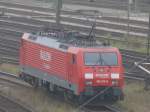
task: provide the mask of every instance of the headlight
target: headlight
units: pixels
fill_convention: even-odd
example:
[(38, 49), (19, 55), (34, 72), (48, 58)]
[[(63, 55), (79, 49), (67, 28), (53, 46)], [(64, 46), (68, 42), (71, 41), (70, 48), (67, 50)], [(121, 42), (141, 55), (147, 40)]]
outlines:
[(111, 78), (114, 79), (119, 79), (119, 73), (111, 73)]
[(93, 79), (93, 73), (85, 73), (85, 79)]

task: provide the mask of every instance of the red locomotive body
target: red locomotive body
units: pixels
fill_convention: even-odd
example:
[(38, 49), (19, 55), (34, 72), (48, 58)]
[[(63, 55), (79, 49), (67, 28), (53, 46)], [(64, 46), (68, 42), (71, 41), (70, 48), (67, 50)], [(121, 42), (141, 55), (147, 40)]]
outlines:
[(122, 58), (120, 53), (117, 48), (109, 47), (79, 47), (71, 45), (67, 45), (66, 43), (61, 42), (56, 39), (44, 36), (39, 36), (26, 33), (23, 36), (21, 41), (20, 56), (21, 77), (36, 86), (38, 81), (45, 82), (50, 90), (53, 91), (57, 88), (61, 89), (61, 90), (71, 94), (79, 97), (84, 96), (93, 96), (106, 88), (111, 88), (102, 96), (110, 96), (118, 99), (123, 96), (122, 88), (124, 84), (124, 79), (122, 62)]

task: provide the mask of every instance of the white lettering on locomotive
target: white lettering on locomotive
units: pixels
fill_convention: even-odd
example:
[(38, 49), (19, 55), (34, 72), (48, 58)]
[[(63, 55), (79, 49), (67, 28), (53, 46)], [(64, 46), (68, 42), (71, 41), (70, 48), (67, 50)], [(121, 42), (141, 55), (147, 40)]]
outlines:
[(97, 80), (96, 83), (108, 83), (108, 80)]
[(45, 63), (44, 62), (43, 67), (46, 69), (50, 69), (50, 65)]
[(51, 61), (51, 54), (50, 53), (46, 51), (40, 50), (40, 59), (46, 61)]
[(101, 78), (109, 78), (109, 74), (96, 74), (96, 77)]

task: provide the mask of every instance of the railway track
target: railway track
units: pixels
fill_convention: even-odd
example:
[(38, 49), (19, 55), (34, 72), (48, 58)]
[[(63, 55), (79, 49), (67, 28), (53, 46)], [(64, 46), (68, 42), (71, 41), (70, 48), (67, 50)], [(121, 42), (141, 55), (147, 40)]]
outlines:
[[(64, 0), (65, 3), (75, 4), (80, 5), (84, 5), (88, 6), (92, 7), (90, 6), (97, 7), (109, 8), (113, 9), (126, 10), (128, 9), (128, 0), (93, 0), (93, 2), (90, 2), (90, 0), (89, 1), (87, 0), (81, 0), (83, 1), (77, 0)], [(138, 1), (138, 4), (137, 5), (140, 10), (144, 11), (148, 11), (149, 9), (149, 5), (150, 3), (145, 1)], [(131, 6), (132, 9), (135, 9), (136, 7), (133, 3)]]
[[(53, 21), (48, 21), (53, 24), (53, 22), (54, 20), (55, 22), (54, 10), (52, 9), (36, 7), (27, 6), (20, 4), (2, 3), (1, 5), (1, 9), (3, 9), (6, 15), (11, 16), (25, 16), (28, 18), (36, 17), (35, 18), (39, 17), (40, 19), (37, 20), (43, 20), (43, 19), (40, 18), (48, 18), (43, 21), (53, 20)], [(96, 34), (102, 35), (106, 34), (110, 34), (115, 37), (115, 36), (120, 37), (126, 34), (127, 32), (127, 24), (128, 20), (124, 18), (110, 17), (104, 17), (106, 16), (99, 18), (97, 21), (97, 29)], [(62, 16), (61, 14), (62, 22), (63, 26), (71, 28), (74, 30), (78, 30), (85, 29), (87, 30), (82, 31), (86, 33), (90, 30), (90, 27), (89, 22), (82, 16), (81, 18), (81, 14), (78, 13), (80, 12), (72, 11), (62, 11)], [(145, 21), (130, 20), (130, 35), (133, 36), (145, 37), (147, 36), (148, 26), (147, 21), (143, 22)], [(10, 6), (12, 7), (9, 7)], [(77, 16), (78, 15), (80, 16)], [(72, 23), (74, 24), (71, 24)]]
[(73, 4), (82, 5), (90, 6), (97, 7), (110, 8), (114, 9), (127, 10), (127, 1), (123, 1), (117, 0), (113, 1), (115, 0), (101, 0), (97, 1), (95, 0), (95, 2), (89, 2), (90, 0), (89, 1), (85, 0), (79, 1), (81, 0), (74, 0), (76, 1), (70, 0), (64, 0), (65, 3)]
[(20, 102), (17, 102), (11, 99), (0, 94), (0, 112), (33, 112), (29, 109), (28, 109), (22, 105), (20, 105)]
[(13, 84), (17, 85), (23, 87), (21, 86), (26, 87), (32, 87), (30, 85), (23, 81), (16, 75), (5, 72), (0, 71), (0, 80), (2, 80), (10, 83)]
[[(50, 24), (53, 26), (55, 24), (55, 20), (54, 13), (49, 13), (50, 9), (46, 8), (42, 8), (36, 7), (27, 6), (20, 4), (12, 4), (4, 2), (1, 2), (1, 9), (2, 7), (5, 11), (6, 9), (6, 14), (9, 13), (8, 16), (9, 17), (1, 17), (0, 20), (0, 29), (1, 29), (0, 33), (6, 35), (4, 34), (16, 35), (19, 37), (21, 37), (22, 33), (25, 32), (34, 32), (42, 30), (43, 28), (48, 26)], [(84, 33), (88, 33), (90, 29), (90, 27), (89, 22), (85, 21), (85, 19), (78, 18), (74, 16), (73, 18), (73, 16), (70, 18), (66, 17), (70, 14), (67, 15), (67, 13), (74, 14), (78, 14), (72, 11), (62, 11), (66, 14), (63, 15), (62, 22), (63, 26), (67, 29), (71, 29), (79, 31), (81, 31)], [(98, 21), (98, 26), (100, 26), (96, 31), (96, 36), (99, 37), (107, 39), (100, 35), (104, 35), (108, 33), (107, 31), (108, 29), (107, 27), (113, 26), (112, 28), (122, 29), (120, 28), (122, 27), (125, 31), (125, 23), (122, 23), (123, 26), (120, 27), (121, 24), (116, 25), (117, 21), (115, 18), (110, 17), (104, 17), (103, 19)], [(137, 30), (137, 32), (141, 31), (146, 33), (147, 32), (146, 25), (144, 22), (135, 21), (131, 20), (131, 24), (133, 23), (133, 26), (131, 26), (131, 29)], [(109, 34), (110, 33), (115, 36), (121, 36), (123, 32), (122, 33), (116, 30), (109, 30)], [(32, 16), (48, 16), (48, 15), (53, 17), (49, 17), (46, 19), (29, 18)], [(119, 21), (123, 22), (126, 20), (124, 19), (119, 19)], [(116, 39), (112, 38), (116, 41), (120, 41), (120, 39)], [(83, 23), (87, 25), (85, 26), (86, 25), (81, 25), (81, 23), (84, 24)], [(139, 26), (142, 26), (142, 29), (139, 28)], [(26, 15), (27, 17), (22, 16), (22, 15)], [(7, 7), (13, 7), (11, 8), (5, 8)], [(139, 23), (139, 25), (134, 25), (135, 24), (136, 24)], [(4, 51), (4, 48), (2, 48), (2, 51)], [(4, 43), (3, 45), (0, 46), (4, 46)], [(13, 47), (11, 46), (10, 46), (11, 48)], [(51, 20), (46, 20), (49, 19)], [(74, 22), (76, 23), (71, 23)], [(113, 32), (116, 31), (118, 32)], [(102, 27), (103, 25), (103, 29)]]
[(82, 108), (81, 107), (81, 112), (124, 112), (122, 110), (114, 106), (110, 105), (97, 105), (95, 106), (91, 105), (93, 106), (89, 105), (87, 106), (86, 106)]
[[(66, 4), (72, 5), (73, 4), (85, 6), (94, 7), (108, 8), (115, 9), (123, 10), (127, 10), (128, 4), (128, 0), (123, 0), (125, 1), (119, 0), (114, 0), (116, 1), (112, 0), (81, 0), (83, 1), (79, 0), (63, 0), (63, 3)], [(149, 7), (150, 2), (149, 4), (148, 0), (147, 1), (143, 0), (144, 1), (138, 1), (138, 4), (137, 5), (139, 10), (146, 11), (148, 11)], [(35, 4), (35, 1), (37, 2), (36, 4), (36, 5), (40, 6), (41, 4), (39, 3), (45, 3), (41, 0), (42, 1), (37, 0), (37, 1), (36, 0), (33, 2), (32, 0), (31, 0), (30, 5), (33, 4)], [(136, 8), (134, 4), (133, 5), (132, 3), (131, 8), (134, 9)], [(21, 3), (28, 4), (23, 2), (24, 1), (19, 0), (19, 3)], [(95, 2), (92, 2), (93, 1)]]
[[(0, 112), (36, 112), (29, 106), (28, 106), (25, 104), (9, 96), (6, 96), (6, 93), (5, 95), (2, 93), (0, 93)], [(12, 84), (23, 87), (32, 87), (30, 86), (24, 82), (18, 80), (20, 79), (15, 75), (3, 72), (0, 71), (0, 81), (1, 89), (0, 91), (3, 91), (3, 86), (7, 86), (8, 83), (8, 86), (10, 83), (12, 87)], [(5, 83), (7, 82), (7, 84)]]
[(144, 61), (145, 60), (146, 62), (147, 58), (147, 54), (133, 51), (130, 50), (120, 49), (121, 54), (122, 52), (123, 60), (124, 60), (128, 61), (126, 62), (127, 64), (131, 63), (134, 64), (134, 62)]

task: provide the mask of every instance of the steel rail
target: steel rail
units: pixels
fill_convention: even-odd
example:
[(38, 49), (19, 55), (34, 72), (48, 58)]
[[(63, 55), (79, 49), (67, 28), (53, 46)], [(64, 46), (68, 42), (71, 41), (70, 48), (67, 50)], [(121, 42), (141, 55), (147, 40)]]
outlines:
[[(21, 22), (25, 24), (26, 26), (25, 26), (26, 28), (29, 23), (30, 24), (35, 28), (32, 29), (38, 29), (40, 27), (49, 27), (47, 26), (51, 23), (53, 26), (54, 24), (54, 20), (50, 21), (45, 21), (32, 19), (19, 17), (11, 17), (12, 20), (10, 20), (10, 17), (7, 22), (7, 18), (2, 18), (4, 19), (0, 21), (4, 21), (3, 25), (5, 23), (6, 26), (7, 24), (7, 23), (11, 25), (12, 27), (14, 24), (19, 24), (24, 25), (22, 24), (21, 23)], [(120, 41), (124, 42), (124, 41), (115, 37), (116, 38), (109, 38), (109, 40)], [(90, 29), (91, 28), (87, 28), (86, 31), (88, 32)], [(102, 35), (97, 35), (97, 37), (102, 37)], [(72, 24), (71, 26), (70, 24), (69, 26), (73, 28)], [(107, 39), (106, 36), (105, 38)], [(20, 25), (16, 25), (18, 26)], [(22, 25), (21, 27), (23, 27)]]
[[(31, 7), (31, 9), (28, 8), (28, 6), (24, 8), (25, 9), (18, 7), (20, 8), (12, 7), (8, 7), (0, 6), (1, 11), (2, 10), (4, 10), (5, 13), (3, 14), (6, 15), (8, 13), (12, 13), (20, 15), (26, 14), (26, 17), (31, 17), (31, 16), (36, 18), (37, 17), (41, 18), (44, 17), (42, 18), (46, 17), (44, 18), (49, 17), (54, 17), (55, 15), (55, 11), (54, 13), (53, 9), (46, 8), (48, 9), (48, 11), (44, 11), (44, 9), (40, 9), (42, 7), (38, 7), (39, 9), (35, 10), (34, 8), (36, 7)], [(99, 15), (101, 20), (106, 21), (106, 20), (108, 21), (112, 21), (117, 23), (120, 22), (125, 24), (126, 22), (127, 24), (127, 18), (125, 16), (121, 17), (116, 16), (118, 15), (110, 16), (111, 15), (105, 16), (105, 13), (101, 15)], [(66, 14), (65, 12), (64, 14), (62, 9), (62, 15), (61, 16), (65, 18), (65, 17), (70, 16), (70, 17), (72, 16), (79, 17), (79, 16), (83, 18), (82, 12), (81, 14), (80, 11), (76, 10), (78, 11), (74, 10), (76, 11), (66, 11), (71, 13)], [(133, 25), (137, 25), (141, 26), (142, 25), (143, 27), (147, 27), (148, 20), (142, 21), (144, 20), (136, 20), (131, 18), (130, 20), (130, 24)]]
[(120, 110), (120, 108), (110, 105), (105, 105), (106, 109), (107, 108), (112, 112), (122, 112), (124, 111)]
[[(39, 31), (37, 30), (41, 31), (39, 30), (44, 28), (41, 26), (39, 26), (37, 25), (32, 28), (25, 26), (24, 28), (24, 24), (20, 24), (20, 21), (19, 23), (15, 22), (10, 23), (12, 22), (8, 22), (8, 26), (7, 27), (7, 22), (5, 22), (5, 26), (3, 26), (3, 30), (1, 27), (2, 31), (1, 29), (0, 34), (1, 32), (4, 33), (2, 32), (6, 33), (5, 32), (9, 33), (10, 31), (10, 34), (14, 32), (14, 35), (17, 35), (17, 32), (20, 33), (19, 34), (21, 38), (21, 34), (25, 31), (26, 32), (30, 31), (31, 32), (35, 32), (31, 30), (34, 30), (32, 29)], [(90, 29), (84, 26), (81, 26), (85, 29), (83, 30), (80, 26), (76, 26), (76, 28), (75, 30), (78, 30), (80, 27), (80, 31), (86, 32), (90, 31), (88, 30)], [(65, 29), (66, 28), (70, 28), (71, 26), (72, 29), (75, 28), (75, 26), (64, 24)], [(17, 28), (13, 28), (12, 32), (11, 29), (8, 27), (11, 26), (12, 28), (13, 24), (15, 26), (19, 26)], [(108, 38), (98, 35), (95, 36), (106, 39)], [(113, 40), (118, 41), (122, 41), (121, 40), (113, 38), (112, 39)], [(54, 24), (53, 25), (55, 24), (54, 21), (50, 24)], [(21, 31), (18, 32), (18, 31), (19, 30)], [(143, 45), (145, 46), (144, 43)], [(17, 30), (14, 30), (15, 29)]]
[[(122, 0), (114, 0), (116, 1), (112, 0), (101, 0), (95, 1), (91, 3), (92, 2), (88, 2), (83, 0), (82, 1), (78, 0), (75, 1), (71, 0), (67, 1), (69, 0), (65, 0), (66, 2), (65, 3), (73, 4), (82, 5), (90, 6), (91, 8), (91, 6), (96, 7), (111, 8), (112, 9), (127, 10), (128, 6), (128, 0), (120, 1)], [(146, 2), (142, 1), (141, 1), (137, 4), (140, 9), (140, 10), (148, 12), (149, 10), (149, 6), (150, 4)]]
[(0, 70), (0, 75), (7, 76), (12, 78), (19, 79), (17, 75), (5, 72), (1, 71)]
[(0, 71), (0, 80), (4, 80), (4, 81), (12, 83), (16, 85), (23, 86), (24, 87), (31, 88), (32, 86), (20, 79), (20, 77), (15, 74), (8, 73), (6, 72)]
[[(26, 9), (27, 10), (23, 10), (10, 8), (11, 9), (7, 9), (6, 12), (11, 13), (15, 13), (21, 15), (36, 16), (37, 16), (37, 17), (41, 15), (42, 16), (49, 16), (47, 15), (52, 16), (50, 15), (49, 15), (48, 11), (47, 13), (42, 12), (44, 13), (40, 12), (32, 11), (30, 11)], [(144, 28), (138, 29), (138, 27), (136, 28), (135, 26), (132, 28), (132, 22), (130, 27), (131, 27), (130, 29), (134, 31), (135, 30), (136, 31), (137, 29), (137, 32), (143, 31), (143, 33), (146, 33), (147, 31), (147, 29), (142, 29)], [(68, 19), (66, 21), (70, 20), (72, 22), (78, 20), (79, 21), (83, 21), (79, 19), (80, 20), (73, 18), (63, 17), (64, 19)], [(103, 24), (102, 23), (104, 24), (104, 26), (110, 26), (110, 27), (114, 25), (115, 24), (111, 25), (113, 24), (107, 25), (108, 23), (103, 23), (104, 22), (100, 23), (99, 26)], [(121, 29), (121, 25), (119, 26), (118, 24), (118, 26), (114, 26), (114, 28), (118, 27), (118, 30), (120, 26)], [(132, 31), (131, 34), (132, 36), (133, 34), (134, 37), (135, 33), (132, 34)], [(127, 32), (122, 33), (124, 32), (121, 33), (125, 34)], [(145, 36), (143, 35), (139, 34), (141, 35), (139, 36)], [(122, 28), (125, 30), (123, 26)], [(72, 19), (74, 20), (71, 20)]]
[[(30, 4), (28, 6), (23, 4), (16, 3), (12, 3), (8, 2), (0, 1), (0, 6), (11, 7), (25, 9), (33, 10), (34, 11), (35, 10), (45, 12), (49, 12), (47, 13), (51, 12), (55, 12), (56, 11), (52, 8), (47, 8), (43, 7), (39, 6), (41, 7), (37, 6), (34, 6)], [(68, 10), (62, 10), (62, 12), (63, 14), (76, 15), (76, 14), (79, 15), (79, 13), (70, 9)], [(147, 25), (148, 24), (143, 21), (134, 20), (130, 20), (130, 23), (135, 22), (137, 23), (142, 22), (147, 26)], [(113, 19), (119, 21), (121, 20), (123, 22), (124, 20), (124, 22), (127, 21), (127, 17), (125, 21), (125, 19), (125, 18), (119, 18), (117, 19)], [(111, 17), (107, 17), (105, 18), (104, 16), (104, 20), (107, 20), (107, 18), (112, 19), (115, 17), (109, 18)], [(104, 0), (103, 2), (105, 2)]]
[[(12, 19), (14, 20), (9, 21), (11, 20), (3, 20), (1, 19), (0, 21), (5, 22), (1, 24), (3, 25), (1, 26), (6, 25), (8, 24), (6, 23), (11, 24), (12, 24), (11, 26), (13, 26), (13, 23), (15, 24), (19, 24), (24, 25), (22, 24), (24, 23), (25, 26), (27, 27), (28, 24), (32, 24), (30, 25), (34, 27), (32, 28), (35, 29), (39, 27), (40, 28), (41, 26), (41, 28), (45, 26), (45, 27), (51, 24), (55, 24), (54, 23), (55, 20), (53, 19), (52, 18), (50, 22), (50, 20), (48, 21), (49, 20), (45, 21), (45, 20), (32, 19), (22, 18), (22, 17), (20, 18), (24, 20), (22, 21), (22, 20), (20, 21), (21, 20), (17, 17), (13, 18)], [(117, 31), (117, 29), (113, 31), (112, 29), (112, 31), (108, 29), (104, 29), (104, 27), (98, 26), (97, 30), (98, 28), (97, 32), (101, 32), (101, 33), (99, 34), (100, 33), (96, 33), (98, 34), (100, 35), (101, 34), (102, 36), (103, 34), (102, 32), (106, 32), (104, 33), (107, 34), (109, 32), (115, 35), (115, 32), (118, 33), (118, 35), (117, 33), (116, 36), (117, 34), (118, 36), (120, 32), (120, 34), (121, 35), (123, 35), (122, 33), (126, 33), (124, 32), (121, 33), (121, 32)], [(82, 26), (83, 27), (85, 27), (85, 25), (82, 25), (83, 24), (88, 21), (82, 21), (81, 19), (80, 23), (78, 19), (78, 23), (70, 24), (71, 22), (69, 19), (67, 22), (69, 26), (73, 28), (74, 27), (78, 27), (79, 23), (81, 27), (81, 24)], [(65, 25), (66, 21), (65, 19), (63, 22), (62, 20), (62, 25)], [(89, 31), (90, 30), (90, 26), (88, 24), (88, 28), (85, 29)], [(15, 22), (17, 21), (13, 19), (16, 19), (18, 20), (18, 22)], [(8, 18), (4, 18), (2, 19), (6, 19)], [(109, 25), (105, 25), (108, 26), (109, 28)], [(135, 33), (132, 34), (135, 35)], [(22, 22), (23, 22), (23, 23), (20, 23)]]
[[(52, 8), (47, 8), (39, 6), (35, 6), (34, 4), (34, 6), (30, 4), (31, 5), (27, 5), (16, 3), (12, 3), (8, 2), (0, 1), (0, 7), (4, 7), (2, 8), (7, 7), (9, 7), (24, 9), (32, 10), (34, 13), (34, 9), (35, 10), (42, 12), (53, 13), (56, 11)], [(79, 15), (79, 12), (75, 11), (71, 9), (68, 10), (64, 9), (62, 11), (63, 14), (68, 15)], [(104, 18), (104, 20), (111, 20), (109, 19), (113, 20), (111, 19), (115, 20), (125, 22), (127, 21), (127, 17), (126, 19), (124, 18), (119, 18), (115, 19), (115, 17), (107, 17), (103, 16)], [(130, 23), (134, 22), (133, 23), (137, 22), (136, 23), (142, 22), (140, 23), (144, 24), (143, 23), (147, 26), (147, 25), (144, 21), (134, 20), (133, 21), (131, 18)], [(4, 9), (3, 10), (4, 12)]]
[(34, 112), (34, 110), (26, 106), (24, 106), (26, 105), (21, 102), (17, 100), (12, 98), (12, 97), (7, 96), (3, 94), (0, 94), (0, 101), (1, 99), (0, 106), (0, 110), (2, 110), (2, 112), (11, 112), (9, 111), (14, 112), (16, 111), (17, 112)]
[(86, 106), (81, 108), (81, 111), (86, 112), (123, 112), (121, 109), (111, 105), (95, 105), (97, 106), (93, 105), (88, 105)]
[[(113, 29), (101, 26), (97, 26), (95, 33), (96, 31), (96, 35), (102, 35), (100, 36), (104, 35), (103, 36), (107, 34), (111, 34), (113, 37), (117, 36), (115, 37), (120, 37), (125, 35), (126, 33), (126, 31), (119, 29)], [(90, 31), (90, 27), (92, 26), (88, 25), (85, 25), (82, 23), (83, 24), (79, 23), (73, 23), (70, 21), (62, 21), (61, 23), (63, 24), (61, 25), (65, 27), (63, 28), (69, 28), (69, 29), (71, 28), (73, 30), (81, 31), (85, 33), (86, 33)], [(31, 25), (26, 24), (22, 24), (20, 23), (20, 25), (25, 29), (29, 31), (32, 30), (39, 30), (45, 27), (44, 26), (44, 25), (41, 26), (39, 25), (40, 26), (34, 25), (31, 26), (33, 27), (28, 27)], [(18, 23), (19, 25), (19, 23), (15, 22), (17, 23), (13, 22), (15, 23), (11, 22), (7, 22), (5, 21), (4, 23), (0, 25), (2, 27), (6, 27), (10, 26), (11, 27), (16, 26)], [(130, 35), (135, 36), (144, 37), (142, 36), (146, 37), (147, 35), (148, 34), (137, 32), (139, 33), (135, 32), (130, 32)], [(50, 25), (54, 26), (55, 24), (55, 20), (50, 20), (45, 23), (48, 23), (47, 26)], [(43, 20), (40, 21), (43, 23)], [(8, 26), (4, 26), (7, 24)], [(28, 29), (28, 28), (31, 28), (29, 30)], [(10, 24), (12, 24), (12, 25), (8, 25)]]
[(149, 70), (144, 67), (138, 64), (140, 63), (136, 62), (134, 63), (135, 65), (136, 66), (145, 72), (149, 75), (150, 75), (150, 70)]
[(127, 76), (126, 74), (125, 78), (128, 79), (136, 80), (141, 81), (145, 81), (145, 79), (144, 78), (140, 78), (133, 76)]
[(16, 65), (20, 65), (19, 64), (18, 58), (17, 60), (15, 56), (15, 58), (9, 57), (4, 56), (6, 57), (2, 57), (0, 58), (3, 64), (4, 63), (8, 63)]
[[(68, 5), (72, 4), (71, 5), (73, 4), (85, 6), (94, 7), (108, 8), (115, 9), (123, 10), (127, 10), (128, 2), (127, 0), (126, 1), (114, 0), (116, 1), (112, 0), (100, 0), (96, 1), (98, 0), (92, 0), (95, 2), (90, 2), (86, 0), (81, 0), (83, 1), (79, 0), (64, 0), (64, 2), (63, 0), (64, 4), (70, 4)], [(149, 7), (149, 3), (145, 2), (141, 1), (143, 2), (138, 3), (138, 5), (140, 8), (141, 9), (142, 7), (142, 11), (148, 11)], [(3, 2), (2, 0), (1, 4), (6, 5), (13, 6), (8, 3), (10, 2)]]

